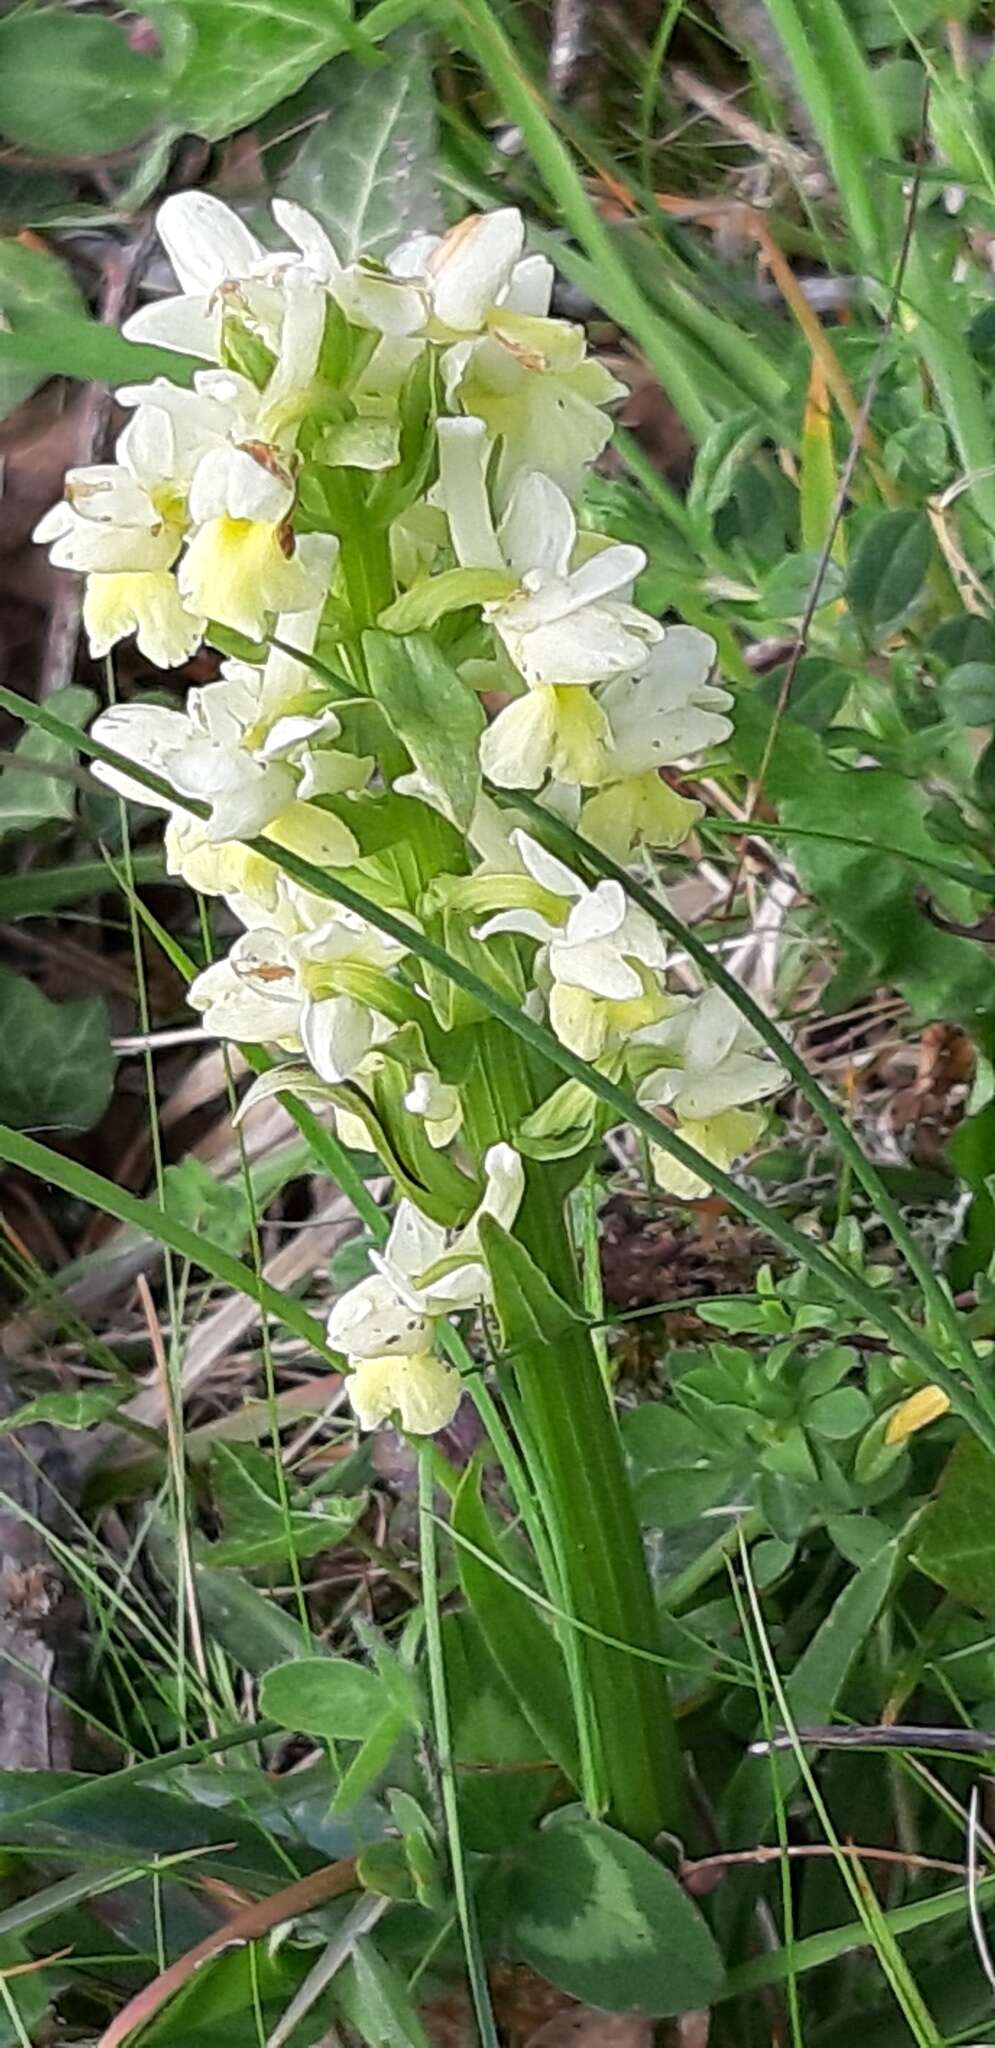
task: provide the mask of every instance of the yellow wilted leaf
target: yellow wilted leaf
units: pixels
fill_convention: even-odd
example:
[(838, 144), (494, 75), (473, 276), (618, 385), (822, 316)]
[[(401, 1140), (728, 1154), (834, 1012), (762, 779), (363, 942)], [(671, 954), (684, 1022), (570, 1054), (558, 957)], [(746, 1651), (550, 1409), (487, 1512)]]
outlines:
[[(824, 365), (817, 355), (813, 356), (803, 424), (800, 469), (800, 521), (803, 546), (817, 554), (824, 546), (830, 526), (838, 485), (832, 438), (828, 388)], [(833, 557), (842, 560), (840, 531), (834, 540)]]
[(885, 1434), (885, 1444), (894, 1445), (902, 1443), (910, 1436), (939, 1418), (950, 1409), (950, 1397), (937, 1385), (929, 1384), (913, 1393), (895, 1409), (889, 1420)]

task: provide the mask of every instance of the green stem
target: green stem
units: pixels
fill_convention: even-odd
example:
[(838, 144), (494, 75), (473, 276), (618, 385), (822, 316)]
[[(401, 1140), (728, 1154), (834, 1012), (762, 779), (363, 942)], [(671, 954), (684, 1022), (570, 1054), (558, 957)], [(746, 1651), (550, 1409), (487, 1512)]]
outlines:
[[(651, 1652), (660, 1648), (655, 1602), (619, 1436), (591, 1333), (584, 1323), (582, 1295), (564, 1209), (565, 1179), (561, 1166), (527, 1166), (526, 1190), (514, 1233), (561, 1298), (578, 1312), (578, 1323), (557, 1339), (517, 1347), (510, 1361), (525, 1423), (520, 1450), (547, 1513), (558, 1584), (547, 1589), (584, 1628), (614, 1639), (611, 1643), (578, 1632), (578, 1652), (611, 1820), (637, 1839), (650, 1840), (663, 1830), (680, 1832), (683, 1815), (682, 1770), (667, 1681), (662, 1668), (649, 1659), (630, 1655), (620, 1644)], [(491, 1024), (478, 1027), (476, 1069), (465, 1091), (468, 1140), (476, 1145), (512, 1138), (520, 1119), (540, 1100), (546, 1083), (525, 1051), (509, 1044), (507, 1034)]]
[(395, 595), (387, 532), (367, 515), (362, 488), (355, 473), (345, 469), (325, 469), (321, 472), (324, 508), (332, 530), (339, 536), (341, 570), (357, 635), (376, 621)]
[[(644, 1649), (658, 1648), (658, 1628), (651, 1584), (619, 1440), (589, 1332), (579, 1325), (554, 1344), (541, 1343), (516, 1356), (514, 1368), (527, 1421), (558, 1522), (560, 1558), (572, 1611), (592, 1627)], [(683, 1804), (681, 1764), (666, 1678), (660, 1668), (586, 1636), (582, 1644), (613, 1822), (637, 1838), (651, 1840), (660, 1830), (680, 1830)], [(564, 1299), (577, 1302), (577, 1279), (561, 1206), (550, 1185), (548, 1170), (539, 1168), (531, 1178), (515, 1232)]]

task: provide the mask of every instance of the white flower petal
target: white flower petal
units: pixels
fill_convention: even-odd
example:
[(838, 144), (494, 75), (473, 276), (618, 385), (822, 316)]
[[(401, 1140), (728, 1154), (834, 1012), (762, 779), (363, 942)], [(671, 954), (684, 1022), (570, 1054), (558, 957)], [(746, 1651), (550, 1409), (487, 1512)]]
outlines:
[(570, 945), (582, 945), (620, 933), (626, 918), (626, 899), (624, 890), (618, 881), (605, 880), (579, 898), (569, 915), (564, 935), (565, 942)]
[(738, 1053), (731, 1055), (711, 1073), (687, 1075), (676, 1098), (680, 1116), (695, 1119), (710, 1118), (722, 1112), (759, 1101), (779, 1091), (785, 1084), (786, 1075), (776, 1062)]
[(722, 990), (710, 987), (695, 1005), (688, 1029), (686, 1055), (689, 1066), (700, 1072), (707, 1072), (725, 1060), (742, 1035), (742, 1020), (734, 1003)]
[(306, 1055), (320, 1078), (334, 1084), (351, 1078), (374, 1042), (374, 1015), (366, 1005), (349, 996), (339, 995), (306, 1002), (302, 1012), (300, 1034)]
[(279, 415), (293, 398), (306, 396), (316, 374), (323, 340), (327, 305), (325, 289), (304, 271), (288, 272), (283, 286), (284, 310), (277, 360), (263, 394), (259, 431), (264, 437), (268, 428), (275, 433), (282, 423)]
[(386, 259), (386, 267), (391, 275), (400, 279), (422, 280), (426, 277), (429, 260), (442, 243), (442, 236), (425, 231), (417, 231), (400, 244)]
[(568, 499), (551, 479), (539, 472), (527, 472), (517, 479), (499, 530), (501, 547), (510, 568), (519, 576), (533, 571), (543, 578), (566, 579), (576, 539), (576, 521)]
[(225, 203), (205, 191), (189, 191), (168, 196), (156, 214), (156, 228), (184, 294), (211, 293), (227, 279), (247, 276), (265, 253), (251, 231)]
[(285, 518), (293, 503), (293, 486), (282, 469), (273, 467), (244, 447), (220, 446), (207, 452), (199, 463), (190, 489), (189, 504), (190, 517), (197, 526), (210, 520), (226, 518), (277, 524)]
[(153, 301), (137, 310), (124, 321), (122, 331), (128, 340), (158, 346), (212, 361), (217, 359), (221, 325), (220, 313), (212, 304), (209, 297), (178, 295)]
[(557, 937), (550, 945), (549, 960), (550, 970), (556, 982), (564, 986), (585, 990), (591, 995), (614, 1001), (635, 1000), (643, 991), (642, 981), (636, 970), (628, 964), (612, 941), (595, 941), (583, 946), (574, 946)]
[(358, 1283), (336, 1302), (330, 1313), (327, 1329), (330, 1345), (353, 1358), (372, 1358), (391, 1352), (398, 1354), (415, 1353), (424, 1350), (429, 1334), (429, 1326), (425, 1318), (400, 1299), (388, 1276), (377, 1271)]
[(569, 577), (569, 597), (566, 610), (573, 611), (598, 601), (630, 586), (646, 565), (646, 554), (642, 548), (627, 544), (612, 544), (593, 555)]
[(467, 418), (439, 419), (437, 427), (440, 465), (439, 498), (447, 513), (453, 548), (459, 562), (463, 567), (487, 567), (501, 569), (505, 564), (494, 526), (485, 483), (485, 469), (490, 445), (483, 422)]
[(449, 1426), (455, 1417), (463, 1391), (459, 1373), (429, 1352), (410, 1356), (365, 1360), (346, 1380), (346, 1390), (361, 1427), (371, 1430), (397, 1412), (402, 1428), (414, 1435), (431, 1435)]
[(581, 899), (586, 893), (586, 886), (572, 870), (522, 828), (512, 831), (511, 843), (527, 871), (536, 882), (553, 894), (571, 899)]
[(409, 1200), (402, 1200), (398, 1206), (390, 1233), (384, 1248), (383, 1261), (386, 1270), (395, 1269), (408, 1280), (415, 1281), (422, 1272), (442, 1256), (446, 1246), (446, 1233), (443, 1226), (426, 1217)]
[(196, 979), (189, 989), (187, 999), (191, 1007), (203, 1014), (205, 1029), (218, 1037), (233, 1039), (243, 1043), (284, 1041), (295, 1034), (296, 1016), (295, 1006), (266, 989), (255, 987), (235, 970), (230, 959), (215, 963)]
[(318, 279), (329, 282), (338, 275), (342, 267), (330, 238), (316, 217), (296, 202), (282, 198), (274, 198), (271, 205), (274, 218), (299, 251), (306, 265)]
[[(108, 707), (95, 718), (90, 729), (94, 739), (140, 766), (160, 775), (165, 775), (164, 761), (169, 751), (185, 738), (189, 729), (184, 713), (148, 703)], [(159, 796), (117, 769), (94, 758), (91, 771), (101, 781), (127, 799), (168, 811), (171, 807), (168, 799)]]
[(473, 936), (482, 941), (503, 933), (526, 936), (546, 945), (559, 930), (537, 911), (522, 907), (495, 914), (473, 930)]
[[(159, 523), (159, 517), (143, 484), (121, 462), (68, 470), (65, 481), (66, 500), (74, 513), (86, 522), (113, 527), (134, 527), (148, 530)], [(168, 438), (161, 452), (168, 458), (170, 445)], [(160, 415), (167, 430), (169, 422)]]
[(503, 311), (543, 318), (548, 314), (555, 277), (554, 267), (547, 257), (537, 254), (529, 254), (516, 264), (502, 307)]
[[(83, 604), (83, 623), (93, 655), (99, 659), (116, 643), (134, 633), (140, 650), (153, 665), (164, 670), (182, 667), (201, 642), (207, 622), (184, 607), (173, 575), (166, 570), (123, 574), (91, 574), (87, 580)], [(135, 788), (130, 792), (137, 801), (156, 802), (152, 796)]]
[(500, 208), (482, 215), (466, 217), (453, 228), (429, 255), (427, 265), (431, 283), (434, 312), (440, 323), (456, 332), (475, 332), (482, 326), (487, 314), (507, 289), (524, 243), (524, 224), (517, 208)]
[(553, 690), (537, 689), (505, 706), (480, 737), (480, 760), (482, 772), (492, 783), (503, 788), (533, 789), (540, 786), (551, 764), (556, 739), (556, 698)]

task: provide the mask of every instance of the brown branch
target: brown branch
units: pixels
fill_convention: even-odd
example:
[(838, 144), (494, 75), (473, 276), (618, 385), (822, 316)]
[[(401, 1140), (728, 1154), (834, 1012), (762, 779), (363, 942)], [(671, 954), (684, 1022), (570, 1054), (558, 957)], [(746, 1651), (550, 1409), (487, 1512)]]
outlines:
[(129, 2000), (101, 2036), (96, 2048), (119, 2048), (138, 2027), (143, 2026), (189, 1981), (197, 1970), (232, 1946), (242, 1946), (263, 1937), (276, 1928), (356, 1888), (356, 1859), (348, 1858), (322, 1868), (271, 1895), (247, 1905), (171, 1965)]
[(727, 1869), (745, 1865), (754, 1866), (775, 1863), (784, 1858), (791, 1860), (847, 1856), (859, 1862), (869, 1861), (897, 1865), (913, 1870), (928, 1870), (966, 1878), (967, 1866), (963, 1863), (891, 1849), (826, 1843), (806, 1845), (762, 1845), (746, 1850), (720, 1853), (684, 1862), (680, 1870), (681, 1879), (692, 1892), (710, 1888), (706, 1881), (714, 1874), (717, 1878)]

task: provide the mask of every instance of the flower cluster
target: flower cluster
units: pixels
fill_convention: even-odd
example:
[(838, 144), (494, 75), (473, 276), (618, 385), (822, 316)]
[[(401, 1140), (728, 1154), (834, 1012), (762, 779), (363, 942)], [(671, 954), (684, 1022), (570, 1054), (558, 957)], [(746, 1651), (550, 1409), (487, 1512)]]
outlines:
[[(152, 700), (115, 705), (97, 718), (94, 735), (138, 772), (99, 763), (97, 771), (121, 795), (165, 808), (168, 867), (228, 906), (243, 932), (195, 981), (189, 998), (211, 1032), (288, 1055), (252, 1092), (289, 1089), (331, 1107), (343, 1141), (378, 1149), (404, 1196), (376, 1271), (336, 1304), (329, 1339), (349, 1359), (352, 1405), (367, 1428), (394, 1412), (417, 1433), (442, 1427), (454, 1413), (460, 1380), (435, 1351), (438, 1320), (489, 1300), (481, 1217), (512, 1228), (533, 1160), (581, 1155), (597, 1132), (572, 1083), (500, 1120), (477, 1043), (485, 1013), (418, 964), (419, 935), (439, 938), (585, 1060), (625, 1082), (708, 1163), (727, 1165), (755, 1143), (782, 1073), (722, 994), (675, 994), (659, 928), (614, 879), (589, 887), (514, 812), (514, 792), (528, 792), (615, 860), (680, 844), (702, 812), (660, 773), (696, 761), (729, 734), (729, 695), (711, 681), (715, 644), (695, 628), (657, 623), (632, 598), (645, 556), (583, 525), (583, 479), (611, 436), (608, 406), (622, 388), (588, 352), (582, 328), (550, 315), (553, 273), (545, 257), (525, 253), (521, 215), (508, 208), (407, 240), (384, 262), (341, 263), (325, 230), (296, 204), (273, 202), (282, 248), (267, 250), (232, 211), (206, 194), (167, 199), (158, 226), (181, 290), (138, 311), (125, 332), (177, 352), (177, 374), (117, 394), (132, 414), (110, 463), (69, 472), (64, 499), (36, 529), (57, 563), (85, 574), (84, 622), (95, 655), (132, 635), (155, 667), (179, 667), (205, 638), (225, 654), (218, 680), (189, 691), (182, 710)], [(368, 904), (389, 907), (412, 943), (401, 943), (277, 865), (282, 850), (326, 874), (344, 871)], [(654, 1147), (658, 1181), (686, 1200), (708, 1183)], [(172, 794), (150, 792), (150, 771)]]

